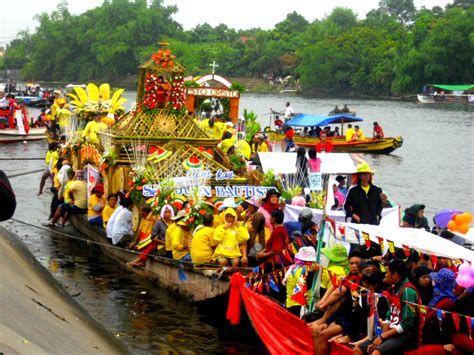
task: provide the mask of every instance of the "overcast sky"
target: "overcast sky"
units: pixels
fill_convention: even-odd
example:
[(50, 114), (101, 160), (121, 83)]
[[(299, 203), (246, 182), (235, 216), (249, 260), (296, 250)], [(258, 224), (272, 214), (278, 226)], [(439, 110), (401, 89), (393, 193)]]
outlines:
[[(178, 13), (174, 16), (175, 20), (183, 25), (185, 29), (192, 29), (198, 24), (206, 22), (214, 26), (223, 23), (232, 28), (243, 29), (258, 27), (268, 29), (284, 19), (288, 13), (296, 11), (310, 21), (322, 18), (331, 13), (333, 8), (339, 6), (353, 9), (357, 13), (359, 18), (364, 18), (365, 14), (372, 9), (378, 7), (379, 0), (165, 0), (165, 5), (178, 5)], [(49, 13), (55, 9), (60, 0), (2, 0), (0, 8), (0, 46), (13, 39), (20, 30), (28, 29), (33, 32), (38, 23), (33, 20), (34, 15), (44, 12)], [(80, 14), (87, 10), (101, 5), (104, 0), (69, 0), (69, 11), (74, 14)], [(413, 0), (417, 8), (424, 6), (430, 9), (435, 6), (443, 7), (453, 0)]]

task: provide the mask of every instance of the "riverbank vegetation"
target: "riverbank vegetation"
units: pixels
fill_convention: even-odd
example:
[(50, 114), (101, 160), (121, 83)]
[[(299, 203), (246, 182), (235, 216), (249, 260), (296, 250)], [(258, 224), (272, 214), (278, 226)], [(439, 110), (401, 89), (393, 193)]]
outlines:
[(292, 12), (271, 30), (254, 29), (248, 30), (235, 30), (223, 24), (213, 27), (205, 23), (187, 31), (172, 18), (178, 10), (176, 6), (164, 6), (162, 0), (105, 0), (102, 5), (77, 16), (70, 14), (64, 0), (52, 14), (42, 13), (37, 16), (39, 25), (34, 33), (23, 31), (7, 47), (4, 64), (9, 68), (20, 68), (25, 79), (56, 81), (118, 81), (136, 73), (137, 66), (156, 50), (159, 41), (166, 41), (190, 74), (199, 75), (210, 71), (209, 64), (215, 60), (219, 65), (217, 72), (230, 77), (277, 78), (291, 76), (299, 79), (303, 92), (336, 92), (341, 94), (396, 95), (415, 93), (426, 83), (462, 84), (472, 82), (474, 50), (474, 6), (472, 0), (456, 0), (445, 8), (415, 9), (412, 0), (384, 0), (379, 7), (369, 12), (364, 19), (359, 19), (351, 9), (336, 8), (326, 18), (309, 23), (300, 13)]

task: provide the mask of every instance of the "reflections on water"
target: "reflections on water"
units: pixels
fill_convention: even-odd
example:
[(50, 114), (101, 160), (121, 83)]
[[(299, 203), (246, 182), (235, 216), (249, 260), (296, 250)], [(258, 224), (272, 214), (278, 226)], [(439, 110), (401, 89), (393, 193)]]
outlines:
[[(142, 280), (136, 278), (103, 257), (97, 249), (84, 243), (56, 236), (50, 232), (39, 231), (13, 222), (4, 222), (5, 226), (19, 234), (33, 253), (89, 312), (112, 333), (117, 335), (135, 352), (155, 352), (167, 350), (185, 353), (221, 353), (236, 348), (239, 353), (254, 353), (262, 350), (262, 345), (253, 337), (249, 339), (248, 331), (242, 335), (225, 324), (200, 314), (196, 307), (180, 300)], [(367, 156), (368, 161), (377, 171), (375, 182), (389, 193), (390, 199), (405, 206), (421, 202), (427, 206), (427, 214), (432, 216), (436, 210), (443, 208), (456, 208), (473, 211), (473, 158), (472, 105), (447, 105), (429, 106), (403, 102), (344, 99), (324, 99), (270, 95), (243, 95), (240, 109), (246, 108), (261, 114), (261, 122), (264, 127), (268, 125), (270, 107), (277, 110), (283, 108), (286, 101), (290, 101), (296, 112), (327, 114), (334, 106), (346, 103), (366, 120), (360, 125), (367, 137), (371, 135), (372, 122), (377, 121), (383, 126), (386, 135), (403, 135), (404, 145), (393, 154)], [(17, 195), (18, 205), (15, 217), (38, 225), (46, 221), (51, 195), (47, 192), (37, 199), (36, 194), (41, 173), (11, 179)], [(34, 142), (26, 144), (0, 145), (0, 157), (43, 157), (46, 151), (46, 142)], [(0, 161), (0, 168), (11, 174), (39, 169), (45, 165), (43, 161)], [(129, 104), (134, 100), (134, 92), (128, 92)], [(65, 232), (74, 233), (71, 227), (66, 227)]]

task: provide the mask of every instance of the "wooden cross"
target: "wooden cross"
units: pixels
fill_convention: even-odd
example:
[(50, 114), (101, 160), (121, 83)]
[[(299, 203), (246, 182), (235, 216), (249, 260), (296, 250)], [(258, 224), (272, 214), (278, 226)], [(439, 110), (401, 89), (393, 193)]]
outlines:
[(215, 68), (219, 66), (215, 61), (215, 60), (208, 66), (212, 67), (212, 75), (216, 74), (215, 73)]

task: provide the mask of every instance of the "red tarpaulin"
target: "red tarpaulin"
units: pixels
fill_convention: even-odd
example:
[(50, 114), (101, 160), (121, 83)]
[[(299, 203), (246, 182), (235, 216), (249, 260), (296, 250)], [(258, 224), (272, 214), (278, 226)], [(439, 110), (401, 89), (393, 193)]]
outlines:
[(242, 275), (233, 274), (231, 282), (231, 292), (227, 317), (235, 325), (240, 317), (237, 307), (240, 308), (240, 298), (237, 292), (239, 292), (244, 302), (248, 314), (256, 331), (271, 354), (313, 354), (313, 338), (310, 330), (306, 323), (273, 301), (269, 298), (255, 292), (245, 286)]

